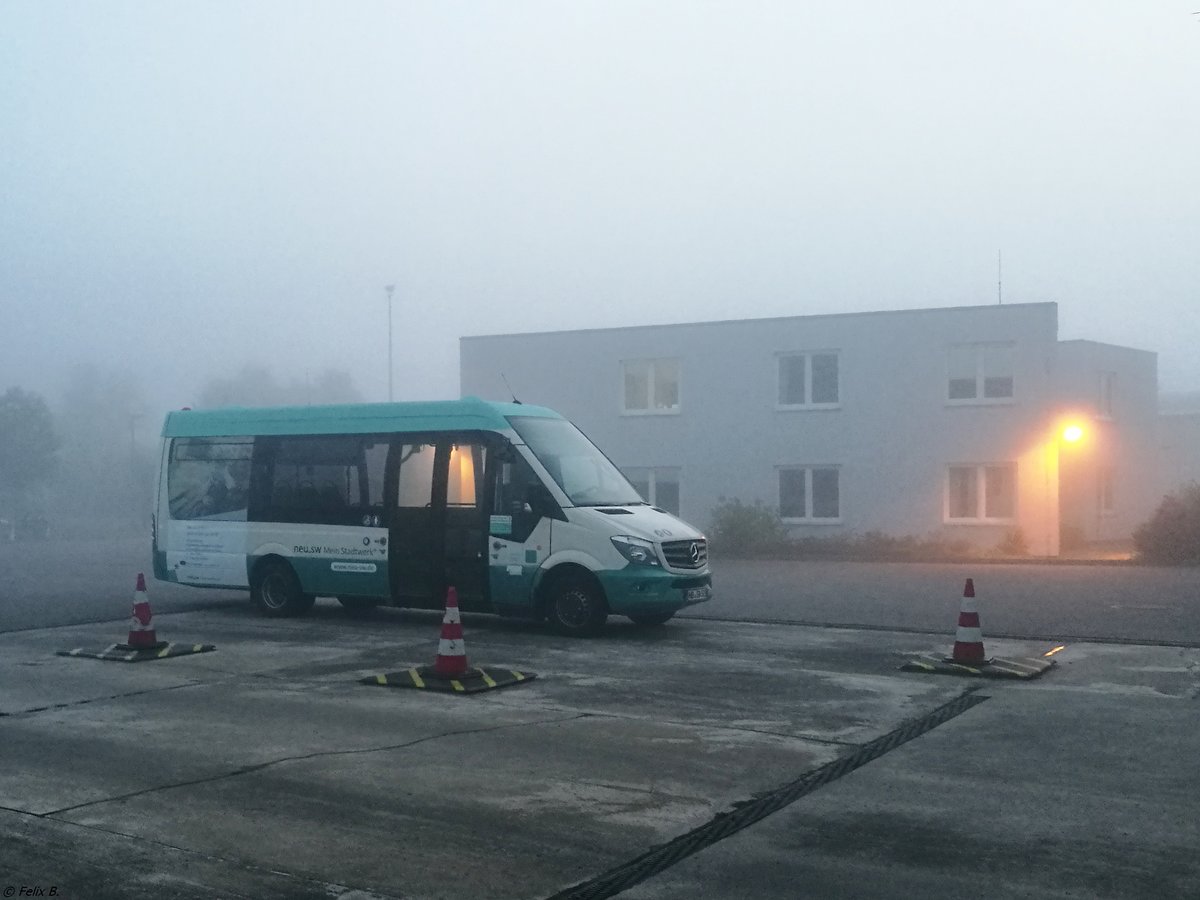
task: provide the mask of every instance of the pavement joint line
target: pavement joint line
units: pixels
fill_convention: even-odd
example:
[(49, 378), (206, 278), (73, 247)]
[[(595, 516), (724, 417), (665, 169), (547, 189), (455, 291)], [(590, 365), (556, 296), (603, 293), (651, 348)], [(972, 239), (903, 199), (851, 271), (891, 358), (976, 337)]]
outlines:
[(0, 712), (0, 717), (16, 717), (27, 716), (37, 713), (55, 710), (68, 709), (84, 705), (170, 691), (202, 686), (209, 682), (194, 681), (183, 684), (173, 685), (164, 687), (150, 688), (105, 696), (89, 698), (28, 708), (11, 712)]
[[(25, 716), (53, 710), (67, 709), (88, 704), (116, 700), (189, 688), (208, 687), (239, 682), (247, 677), (261, 677), (258, 673), (247, 673), (223, 671), (211, 674), (226, 676), (200, 680), (194, 680), (183, 684), (171, 685), (165, 687), (151, 688), (105, 696), (60, 703), (50, 704), (9, 712), (0, 711), (0, 718)], [(296, 683), (291, 679), (280, 679), (292, 683)], [(314, 684), (324, 684), (314, 680)]]
[[(572, 785), (596, 787), (620, 793), (643, 795), (643, 799), (635, 806), (642, 809), (652, 809), (662, 805), (662, 798), (667, 798), (701, 804), (707, 804), (710, 800), (706, 797), (674, 793), (651, 786), (646, 788), (637, 788), (622, 784), (584, 779), (574, 779)], [(628, 809), (630, 805), (627, 799), (602, 800), (593, 798), (589, 801), (599, 806), (615, 807), (619, 809)]]
[[(948, 632), (944, 630), (893, 625), (828, 622), (814, 620), (706, 615), (691, 613), (681, 613), (674, 618), (681, 621), (713, 622), (754, 625), (765, 625), (884, 632), (945, 637)], [(1185, 649), (1200, 649), (1200, 641), (1175, 641), (1144, 638), (1130, 638), (1080, 635), (1063, 635), (1053, 636), (1017, 633), (1004, 633), (988, 631), (988, 639), (1063, 643), (1067, 642), (1159, 647), (1175, 647)], [(64, 625), (34, 626), (0, 631), (0, 636), (36, 631), (52, 631), (66, 629), (76, 629), (83, 626), (126, 622), (126, 619), (105, 619)], [(168, 618), (174, 615), (209, 612), (231, 606), (241, 606), (242, 600), (156, 614), (156, 618)], [(282, 634), (279, 630), (272, 629), (263, 633), (275, 635)]]
[(731, 836), (832, 782), (879, 758), (989, 699), (990, 695), (980, 694), (981, 685), (970, 687), (952, 699), (925, 714), (909, 720), (891, 731), (862, 745), (853, 753), (840, 757), (774, 789), (752, 795), (750, 800), (734, 803), (730, 811), (720, 813), (706, 823), (649, 850), (592, 878), (552, 894), (547, 900), (605, 900), (660, 874), (685, 859)]
[[(76, 629), (84, 626), (95, 625), (127, 625), (129, 616), (119, 618), (107, 618), (95, 620), (87, 620), (58, 625), (32, 626), (9, 629), (0, 631), (0, 635), (15, 634), (33, 631), (50, 631), (66, 629)], [(203, 612), (246, 604), (242, 601), (228, 601), (206, 602), (195, 607), (161, 612), (153, 614), (156, 619), (165, 619), (175, 615), (181, 615), (190, 613)], [(122, 603), (129, 603), (126, 599)]]
[[(103, 834), (188, 855), (202, 860), (234, 866), (244, 871), (263, 873), (303, 882), (324, 889), (333, 897), (356, 891), (368, 892), (371, 896), (380, 900), (403, 900), (395, 895), (384, 893), (374, 888), (325, 881), (304, 875), (258, 865), (239, 859), (205, 852), (160, 840), (97, 825), (56, 819), (53, 823), (58, 826)], [(40, 814), (0, 805), (0, 811), (37, 819), (45, 819), (48, 814)]]
[[(704, 723), (701, 727), (712, 730), (750, 733), (797, 740), (825, 745), (855, 748), (862, 746), (860, 742), (817, 737), (806, 734), (800, 734), (711, 723)], [(585, 715), (596, 718), (604, 718), (628, 721), (650, 721), (661, 724), (685, 728), (696, 727), (696, 723), (666, 719), (651, 715), (636, 715), (598, 710), (584, 710)], [(546, 710), (565, 711), (573, 708), (549, 704), (541, 707)], [(515, 707), (519, 704), (502, 704), (511, 707)], [(982, 688), (981, 684), (973, 688), (977, 690)]]
[[(826, 745), (856, 748), (862, 745), (858, 742), (816, 737), (801, 733), (800, 734), (717, 724), (703, 724), (699, 727), (716, 730), (758, 734)], [(684, 728), (698, 726), (693, 722), (683, 722), (650, 716), (636, 716), (627, 714), (594, 712), (593, 715), (598, 718), (609, 718), (630, 721), (652, 721), (656, 723)]]
[[(767, 618), (745, 618), (692, 614), (679, 614), (675, 619), (738, 624), (768, 625), (923, 635), (947, 637), (948, 631), (894, 625), (826, 622), (808, 620)], [(1193, 649), (1200, 649), (1200, 641), (1174, 641), (1143, 638), (1130, 638), (1095, 636), (1063, 635), (1053, 636), (994, 632), (989, 630), (986, 635), (987, 639), (1059, 643), (1086, 643)]]
[[(712, 730), (759, 734), (825, 745), (855, 748), (862, 746), (860, 742), (817, 737), (801, 733), (800, 734), (711, 723), (704, 723), (701, 727)], [(593, 709), (584, 711), (585, 715), (599, 719), (603, 718), (639, 722), (650, 721), (660, 724), (684, 728), (697, 727), (695, 722), (672, 720), (650, 715), (636, 715)], [(542, 707), (546, 711), (567, 711), (573, 708), (549, 704)], [(512, 703), (507, 704), (497, 703), (509, 709), (520, 705)], [(973, 688), (981, 689), (983, 685)]]
[(359, 755), (403, 750), (428, 742), (445, 738), (493, 732), (502, 730), (554, 724), (592, 717), (589, 712), (555, 718), (511, 723), (485, 727), (447, 731), (426, 736), (398, 744), (373, 747), (320, 751), (294, 756), (288, 756), (244, 766), (234, 770), (194, 779), (170, 783), (78, 804), (42, 813), (29, 813), (40, 818), (49, 819), (82, 809), (131, 799), (169, 790), (206, 784), (254, 773), (283, 764), (330, 757)]

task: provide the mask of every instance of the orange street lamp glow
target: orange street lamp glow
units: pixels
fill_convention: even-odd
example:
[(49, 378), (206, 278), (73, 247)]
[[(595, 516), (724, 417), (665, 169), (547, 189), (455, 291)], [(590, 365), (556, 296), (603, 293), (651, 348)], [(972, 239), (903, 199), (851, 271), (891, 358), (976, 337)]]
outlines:
[(1078, 442), (1083, 437), (1083, 429), (1078, 425), (1072, 424), (1063, 429), (1062, 436), (1064, 440), (1070, 443)]

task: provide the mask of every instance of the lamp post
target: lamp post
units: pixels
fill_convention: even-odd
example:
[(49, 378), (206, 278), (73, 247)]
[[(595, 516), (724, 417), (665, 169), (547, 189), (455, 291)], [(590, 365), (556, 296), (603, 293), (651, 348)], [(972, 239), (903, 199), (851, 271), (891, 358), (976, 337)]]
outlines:
[(391, 284), (385, 286), (388, 303), (388, 401), (393, 403), (393, 339), (392, 316), (392, 301), (395, 285)]

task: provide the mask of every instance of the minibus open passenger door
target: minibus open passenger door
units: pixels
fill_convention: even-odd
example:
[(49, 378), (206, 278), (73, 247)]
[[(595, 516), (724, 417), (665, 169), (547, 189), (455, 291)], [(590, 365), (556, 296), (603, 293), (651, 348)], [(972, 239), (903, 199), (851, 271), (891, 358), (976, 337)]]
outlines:
[(455, 585), (460, 607), (470, 610), (490, 610), (487, 599), (487, 504), (482, 493), (487, 448), (483, 441), (439, 435), (421, 438), (413, 436), (398, 437), (392, 446), (386, 489), (390, 498), (389, 521), (389, 580), (393, 599), (403, 607), (438, 609), (444, 605), (447, 586)]
[(444, 548), (441, 504), (435, 491), (437, 444), (433, 439), (407, 437), (397, 439), (391, 446), (385, 482), (389, 531), (389, 583), (392, 597), (399, 605), (430, 608), (441, 583)]
[[(439, 448), (445, 458), (445, 583), (455, 585), (460, 606), (467, 610), (490, 611), (487, 594), (487, 560), (488, 500), (485, 489), (485, 464), (488, 454), (487, 444), (477, 440), (455, 440)], [(441, 455), (438, 470), (442, 471)]]

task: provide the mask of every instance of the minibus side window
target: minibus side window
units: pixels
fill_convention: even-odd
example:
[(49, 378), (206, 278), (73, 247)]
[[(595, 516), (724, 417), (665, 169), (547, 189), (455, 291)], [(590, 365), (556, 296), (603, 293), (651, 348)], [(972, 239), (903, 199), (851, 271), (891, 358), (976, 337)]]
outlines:
[(383, 439), (358, 435), (338, 436), (303, 436), (278, 438), (275, 444), (268, 488), (266, 518), (273, 521), (350, 525), (378, 525), (381, 519), (383, 465), (386, 459), (386, 443)]
[(225, 437), (221, 438), (177, 438), (172, 443), (167, 475), (169, 512), (172, 519), (180, 520), (200, 519), (222, 521), (246, 521), (250, 478), (252, 438)]
[(364, 447), (364, 463), (367, 473), (367, 501), (372, 508), (382, 509), (384, 505), (384, 485), (386, 461), (389, 448), (388, 441), (382, 439), (367, 443)]
[(478, 445), (464, 443), (451, 445), (447, 485), (447, 506), (451, 508), (475, 508), (477, 504), (477, 485), (480, 481), (478, 475), (482, 470), (485, 448)]
[(426, 508), (432, 506), (432, 490), (435, 455), (436, 448), (434, 444), (404, 444), (399, 447), (400, 455), (397, 495), (397, 506), (401, 508)]

